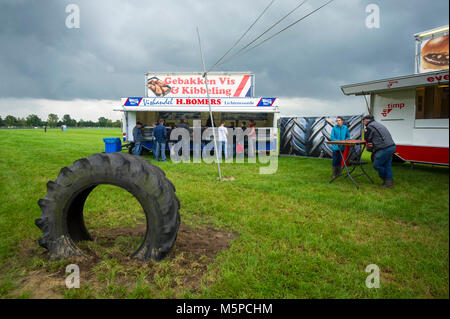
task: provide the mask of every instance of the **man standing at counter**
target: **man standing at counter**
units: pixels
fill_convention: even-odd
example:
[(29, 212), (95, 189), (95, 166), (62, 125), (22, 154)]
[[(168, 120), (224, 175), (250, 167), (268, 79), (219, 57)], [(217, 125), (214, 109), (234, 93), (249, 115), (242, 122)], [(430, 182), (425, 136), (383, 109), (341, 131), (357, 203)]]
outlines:
[(140, 156), (139, 155), (141, 154), (143, 137), (142, 130), (143, 125), (141, 122), (137, 122), (135, 127), (133, 129), (134, 149), (134, 155)]
[(365, 139), (367, 143), (372, 143), (374, 156), (373, 167), (377, 171), (379, 176), (383, 181), (381, 187), (393, 188), (393, 175), (391, 167), (392, 161), (392, 157), (396, 150), (396, 146), (390, 133), (384, 125), (375, 121), (373, 115), (366, 115), (363, 119), (365, 127)]
[(165, 151), (166, 147), (166, 140), (167, 132), (166, 127), (162, 124), (164, 124), (164, 119), (160, 119), (159, 121), (159, 125), (156, 126), (154, 130), (153, 137), (154, 135), (156, 145), (155, 150), (155, 155), (156, 161), (159, 161), (161, 154), (161, 159), (163, 162), (166, 161)]

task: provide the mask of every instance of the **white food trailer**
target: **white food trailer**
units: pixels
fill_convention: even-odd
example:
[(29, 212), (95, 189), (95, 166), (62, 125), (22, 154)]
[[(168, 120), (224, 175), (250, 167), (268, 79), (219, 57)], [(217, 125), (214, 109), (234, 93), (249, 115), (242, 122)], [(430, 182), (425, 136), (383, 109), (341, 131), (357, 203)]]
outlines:
[(387, 127), (390, 132), (397, 146), (396, 156), (405, 161), (449, 165), (449, 71), (440, 71), (424, 74), (418, 74), (350, 85), (340, 87), (345, 95), (370, 95), (370, 111), (375, 119)]
[(430, 55), (432, 57), (448, 58), (448, 26), (424, 32), (415, 35), (417, 44), (416, 55), (416, 74), (342, 86), (342, 90), (345, 95), (370, 95), (370, 113), (390, 131), (397, 146), (396, 156), (405, 161), (445, 165), (449, 165), (449, 73), (448, 66), (437, 65), (435, 69), (428, 63), (426, 69), (422, 64), (425, 44), (433, 39), (443, 40), (446, 45), (441, 51)]
[[(132, 131), (138, 120), (144, 124), (144, 140), (143, 147), (149, 150), (153, 148), (152, 133), (152, 124), (163, 118), (167, 126), (180, 124), (180, 118), (184, 118), (188, 125), (192, 128), (195, 120), (200, 120), (203, 127), (210, 120), (209, 109), (204, 80), (201, 73), (147, 73), (145, 79), (146, 87), (144, 97), (127, 97), (121, 99), (121, 106), (114, 110), (123, 112), (122, 121), (123, 138), (124, 142), (133, 142)], [(265, 128), (267, 133), (272, 135), (272, 143), (259, 143), (258, 151), (277, 151), (277, 140), (279, 111), (278, 98), (270, 98), (254, 97), (254, 76), (247, 72), (217, 72), (208, 74), (208, 84), (210, 92), (211, 105), (215, 126), (219, 125), (223, 121), (229, 126), (239, 127), (242, 122), (246, 122), (248, 128), (250, 119), (254, 121), (256, 128)]]

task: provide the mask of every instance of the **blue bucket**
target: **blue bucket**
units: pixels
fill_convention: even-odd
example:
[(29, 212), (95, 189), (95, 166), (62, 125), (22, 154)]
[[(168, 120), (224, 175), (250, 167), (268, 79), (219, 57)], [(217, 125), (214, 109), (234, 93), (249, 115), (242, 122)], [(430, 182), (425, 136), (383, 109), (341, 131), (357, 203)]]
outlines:
[(103, 138), (103, 140), (105, 144), (105, 153), (121, 152), (122, 147), (120, 138)]

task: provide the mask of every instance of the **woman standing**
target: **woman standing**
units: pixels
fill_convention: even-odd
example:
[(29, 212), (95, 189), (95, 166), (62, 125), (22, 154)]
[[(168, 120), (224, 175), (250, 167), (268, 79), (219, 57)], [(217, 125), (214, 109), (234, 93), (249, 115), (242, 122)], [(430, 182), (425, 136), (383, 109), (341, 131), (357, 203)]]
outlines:
[[(349, 130), (347, 126), (343, 124), (344, 122), (343, 117), (339, 116), (336, 121), (337, 125), (334, 126), (331, 132), (330, 141), (339, 141), (346, 140), (350, 139), (350, 135)], [(345, 146), (341, 145), (333, 144), (332, 147), (333, 154), (332, 169), (332, 178), (335, 178), (341, 174), (341, 164), (342, 158), (341, 153), (345, 150)]]

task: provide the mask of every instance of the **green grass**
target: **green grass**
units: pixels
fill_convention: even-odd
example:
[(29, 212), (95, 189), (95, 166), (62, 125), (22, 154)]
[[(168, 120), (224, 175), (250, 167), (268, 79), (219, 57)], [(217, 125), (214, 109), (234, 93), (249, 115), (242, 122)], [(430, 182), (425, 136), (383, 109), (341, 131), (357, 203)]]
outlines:
[[(449, 168), (417, 165), (412, 170), (408, 164), (394, 163), (395, 188), (391, 190), (372, 185), (363, 177), (359, 177), (360, 190), (356, 191), (351, 183), (341, 178), (330, 185), (331, 164), (329, 160), (281, 157), (277, 173), (270, 175), (259, 175), (259, 164), (221, 164), (224, 176), (234, 176), (234, 181), (218, 182), (216, 164), (195, 164), (157, 163), (176, 187), (181, 206), (182, 223), (197, 228), (212, 228), (239, 234), (231, 243), (229, 249), (223, 250), (201, 271), (201, 264), (186, 255), (176, 253), (161, 263), (142, 264), (125, 261), (120, 256), (127, 254), (140, 243), (137, 238), (118, 237), (112, 245), (99, 242), (82, 244), (97, 255), (97, 261), (86, 271), (88, 275), (79, 289), (56, 288), (56, 294), (66, 298), (342, 298), (449, 298)], [(121, 136), (120, 130), (49, 130), (46, 134), (36, 130), (0, 130), (1, 145), (0, 153), (0, 298), (46, 297), (45, 293), (27, 290), (25, 284), (34, 273), (45, 274), (64, 283), (65, 269), (69, 261), (48, 261), (45, 251), (35, 243), (41, 234), (34, 221), (41, 213), (36, 201), (46, 195), (46, 182), (56, 178), (60, 169), (78, 159), (104, 150), (102, 137)], [(98, 187), (89, 197), (85, 209), (88, 228), (96, 230), (138, 225), (143, 222), (144, 216), (136, 200), (124, 190), (108, 185)], [(365, 288), (366, 268), (368, 264), (378, 264), (381, 272), (381, 286), (378, 290)], [(200, 281), (195, 285), (185, 284), (188, 278), (197, 275)], [(379, 183), (373, 168), (367, 165), (368, 173)], [(151, 156), (144, 156), (153, 162)]]

